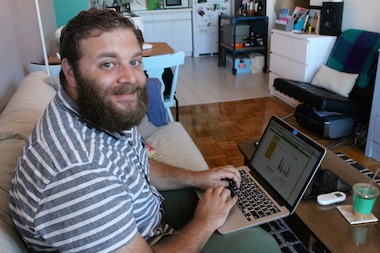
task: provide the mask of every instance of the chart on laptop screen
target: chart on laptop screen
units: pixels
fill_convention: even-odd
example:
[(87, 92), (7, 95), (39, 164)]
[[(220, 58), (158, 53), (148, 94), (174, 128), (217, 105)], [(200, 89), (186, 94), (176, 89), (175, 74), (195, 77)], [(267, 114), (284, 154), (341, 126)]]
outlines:
[(280, 127), (273, 123), (273, 124), (266, 132), (261, 140), (261, 144), (254, 157), (251, 162), (252, 167), (274, 188), (281, 194), (284, 199), (291, 203), (295, 201), (300, 191), (311, 172), (318, 157), (314, 155), (314, 149), (311, 148), (304, 143), (292, 133)]

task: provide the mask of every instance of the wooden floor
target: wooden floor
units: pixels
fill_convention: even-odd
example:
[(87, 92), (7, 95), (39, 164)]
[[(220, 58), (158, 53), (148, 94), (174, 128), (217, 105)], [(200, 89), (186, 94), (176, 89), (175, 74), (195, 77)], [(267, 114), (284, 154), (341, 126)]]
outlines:
[[(230, 164), (237, 166), (243, 165), (243, 157), (236, 145), (241, 141), (260, 137), (268, 121), (273, 114), (282, 118), (294, 112), (294, 108), (274, 97), (266, 97), (262, 98), (220, 103), (184, 106), (180, 107), (179, 114), (179, 120), (188, 132), (202, 153), (209, 166), (212, 167)], [(330, 150), (334, 152), (342, 152), (363, 166), (374, 172), (380, 167), (380, 163), (364, 155), (364, 146), (353, 146), (352, 141), (348, 141)], [(286, 120), (286, 121), (318, 142), (322, 145), (326, 147), (335, 142), (332, 140), (325, 140), (311, 133), (298, 125), (294, 116)]]

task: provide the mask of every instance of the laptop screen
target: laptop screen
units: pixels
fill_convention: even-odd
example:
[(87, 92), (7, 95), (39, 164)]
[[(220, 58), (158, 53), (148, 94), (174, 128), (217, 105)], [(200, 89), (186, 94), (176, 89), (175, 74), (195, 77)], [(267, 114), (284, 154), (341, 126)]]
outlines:
[(265, 180), (268, 186), (280, 195), (290, 209), (294, 209), (302, 197), (320, 164), (321, 161), (325, 154), (325, 149), (295, 129), (278, 118), (273, 116), (268, 124), (266, 129), (263, 134), (259, 144), (253, 155), (250, 162), (251, 168)]

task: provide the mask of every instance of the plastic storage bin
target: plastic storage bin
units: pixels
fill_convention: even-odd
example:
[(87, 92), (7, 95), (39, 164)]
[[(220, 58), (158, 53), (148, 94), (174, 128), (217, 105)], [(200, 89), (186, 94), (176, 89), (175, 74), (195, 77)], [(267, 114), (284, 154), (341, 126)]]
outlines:
[[(250, 59), (248, 58), (240, 57), (236, 57), (235, 60), (235, 64), (236, 74), (247, 73), (251, 72), (250, 71)], [(227, 55), (226, 58), (226, 68), (232, 71), (233, 65), (233, 56), (229, 55)]]
[[(238, 24), (240, 25), (236, 25), (236, 36), (248, 36), (250, 33), (250, 26), (248, 25), (242, 25)], [(231, 38), (234, 34), (233, 33), (233, 29), (234, 29), (233, 25), (227, 24), (225, 24), (223, 29), (224, 35), (231, 36)]]

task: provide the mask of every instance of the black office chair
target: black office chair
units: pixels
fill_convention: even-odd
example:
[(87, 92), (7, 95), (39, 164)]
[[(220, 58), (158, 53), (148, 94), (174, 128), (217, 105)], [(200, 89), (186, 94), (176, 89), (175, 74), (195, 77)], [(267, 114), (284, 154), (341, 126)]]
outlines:
[[(273, 85), (276, 90), (293, 98), (301, 102), (297, 107), (295, 113), (298, 122), (303, 126), (321, 135), (325, 138), (335, 139), (347, 136), (353, 135), (355, 129), (358, 124), (368, 124), (372, 100), (378, 55), (378, 51), (380, 47), (380, 34), (371, 32), (353, 29), (349, 29), (342, 33), (338, 38), (327, 62), (326, 66), (340, 72), (353, 73), (359, 75), (353, 88), (348, 97), (343, 96), (321, 87), (313, 85), (309, 82), (305, 82), (280, 78), (275, 79)], [(332, 120), (342, 120), (347, 122), (346, 126), (342, 125), (335, 134), (326, 133), (326, 127), (331, 127)], [(324, 112), (329, 112), (327, 117), (321, 116)], [(340, 132), (344, 127), (348, 127), (344, 131)]]

